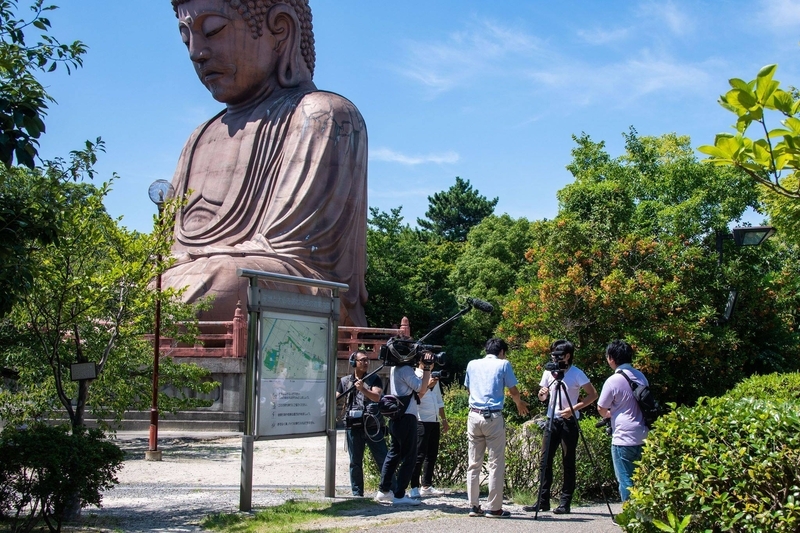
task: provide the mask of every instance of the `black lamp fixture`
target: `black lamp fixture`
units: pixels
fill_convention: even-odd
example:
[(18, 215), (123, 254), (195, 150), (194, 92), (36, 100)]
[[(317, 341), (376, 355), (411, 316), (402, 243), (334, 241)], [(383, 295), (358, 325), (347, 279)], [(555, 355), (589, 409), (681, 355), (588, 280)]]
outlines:
[[(723, 255), (723, 240), (732, 238), (737, 246), (756, 246), (761, 244), (767, 239), (776, 233), (776, 228), (769, 226), (751, 226), (749, 227), (737, 227), (733, 229), (731, 234), (726, 234), (718, 231), (716, 234), (716, 246), (718, 254), (718, 266), (721, 266)], [(734, 288), (730, 288), (727, 302), (725, 310), (722, 316), (719, 320), (719, 324), (726, 324), (731, 318), (735, 308), (738, 296), (738, 290)]]
[(723, 240), (732, 239), (737, 246), (756, 246), (761, 244), (767, 239), (776, 233), (776, 228), (769, 226), (750, 226), (748, 227), (737, 227), (733, 228), (732, 233), (727, 234), (720, 231), (716, 232), (716, 247), (718, 255), (718, 265), (721, 266), (723, 257)]
[(754, 246), (759, 245), (777, 232), (774, 227), (768, 226), (753, 226), (751, 227), (737, 227), (732, 230), (733, 240), (737, 246)]

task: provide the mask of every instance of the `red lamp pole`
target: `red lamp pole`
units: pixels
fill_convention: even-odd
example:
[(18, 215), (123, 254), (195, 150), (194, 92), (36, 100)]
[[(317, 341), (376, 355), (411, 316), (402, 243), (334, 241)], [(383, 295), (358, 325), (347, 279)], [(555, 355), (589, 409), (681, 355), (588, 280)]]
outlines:
[[(161, 461), (162, 457), (161, 451), (157, 448), (159, 414), (158, 409), (158, 391), (160, 347), (161, 302), (162, 286), (161, 266), (162, 257), (160, 250), (156, 257), (156, 265), (157, 269), (156, 286), (153, 369), (152, 388), (152, 400), (150, 414), (149, 441), (148, 450), (145, 455), (145, 460)], [(158, 206), (158, 230), (162, 231), (163, 219), (163, 203), (172, 195), (172, 186), (165, 180), (158, 180), (150, 186), (149, 192), (150, 198)]]
[(149, 441), (149, 448), (145, 458), (148, 460), (157, 461), (161, 461), (161, 451), (157, 449), (158, 427), (159, 412), (158, 409), (158, 388), (159, 372), (161, 307), (160, 303), (161, 293), (161, 274), (160, 270), (161, 258), (160, 252), (157, 256), (157, 263), (159, 270), (156, 280), (156, 300), (155, 315), (154, 348), (153, 375), (152, 384), (152, 400), (150, 414)]

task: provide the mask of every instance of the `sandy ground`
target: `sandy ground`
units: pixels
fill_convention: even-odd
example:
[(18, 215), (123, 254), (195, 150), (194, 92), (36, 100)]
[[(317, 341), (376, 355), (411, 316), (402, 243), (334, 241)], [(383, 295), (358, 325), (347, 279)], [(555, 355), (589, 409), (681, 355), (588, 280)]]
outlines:
[[(171, 532), (201, 531), (200, 522), (209, 514), (238, 512), (240, 495), (241, 436), (162, 433), (159, 437), (159, 448), (163, 454), (162, 462), (145, 461), (144, 456), (148, 446), (147, 433), (118, 433), (117, 442), (128, 454), (119, 476), (119, 485), (104, 494), (102, 508), (88, 508), (83, 511), (82, 524), (100, 531), (167, 531)], [(326, 442), (324, 437), (255, 442), (252, 506), (254, 510), (295, 498), (324, 500)], [(465, 492), (448, 491), (445, 496), (425, 499), (420, 507), (393, 508), (374, 504), (371, 499), (334, 521), (316, 523), (308, 530), (327, 531), (335, 528), (340, 531), (408, 531), (409, 522), (420, 522), (413, 529), (424, 524), (425, 531), (483, 531), (492, 526), (483, 519), (467, 519), (468, 506)], [(589, 506), (581, 511), (575, 510), (566, 522), (550, 514), (535, 522), (517, 506), (507, 502), (505, 508), (513, 512), (517, 521), (503, 520), (502, 531), (571, 531), (579, 523), (581, 531), (593, 532), (620, 531), (609, 519), (605, 505)], [(340, 431), (337, 438), (336, 459), (336, 499), (350, 498), (348, 466), (349, 460), (343, 444), (345, 435)], [(614, 513), (620, 509), (616, 503)]]

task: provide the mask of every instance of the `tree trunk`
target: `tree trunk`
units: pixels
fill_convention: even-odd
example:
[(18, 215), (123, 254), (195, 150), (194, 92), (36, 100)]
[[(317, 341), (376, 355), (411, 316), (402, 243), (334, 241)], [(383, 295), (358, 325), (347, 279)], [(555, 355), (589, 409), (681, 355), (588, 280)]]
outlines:
[[(82, 378), (79, 382), (77, 400), (73, 418), (72, 419), (72, 430), (73, 434), (78, 433), (83, 431), (85, 424), (85, 411), (89, 388), (89, 380)], [(81, 517), (80, 492), (76, 490), (71, 496), (65, 506), (63, 519), (68, 522), (76, 520)]]

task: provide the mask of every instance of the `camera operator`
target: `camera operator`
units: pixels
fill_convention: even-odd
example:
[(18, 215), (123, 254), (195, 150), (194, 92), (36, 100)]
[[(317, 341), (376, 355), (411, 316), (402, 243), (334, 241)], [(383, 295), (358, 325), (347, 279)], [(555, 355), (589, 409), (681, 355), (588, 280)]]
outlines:
[(622, 340), (615, 340), (606, 348), (606, 358), (610, 367), (615, 373), (606, 380), (603, 386), (598, 403), (598, 410), (602, 418), (611, 418), (612, 438), (612, 461), (619, 486), (620, 497), (623, 502), (629, 499), (629, 489), (632, 485), (631, 478), (635, 468), (635, 463), (641, 459), (643, 445), (648, 433), (642, 413), (633, 394), (631, 386), (625, 377), (617, 374), (618, 369), (624, 371), (631, 380), (642, 386), (650, 386), (644, 375), (632, 366), (633, 351), (630, 345)]
[[(486, 354), (484, 358), (469, 361), (466, 372), (465, 385), (469, 391), (469, 411), (467, 429), (469, 461), (467, 472), (467, 491), (470, 508), (469, 517), (505, 518), (510, 516), (509, 512), (502, 509), (505, 467), (505, 456), (506, 436), (504, 419), (502, 413), (505, 396), (505, 388), (508, 388), (520, 415), (525, 416), (528, 412), (528, 404), (522, 400), (516, 386), (517, 381), (510, 363), (505, 359), (509, 349), (506, 342), (498, 337), (487, 340), (485, 347)], [(484, 512), (479, 504), (480, 488), (480, 477), (487, 448), (488, 450), (488, 475), (489, 481), (488, 510)]]
[[(412, 475), (410, 497), (417, 498), (424, 496), (437, 496), (445, 493), (441, 490), (433, 487), (432, 482), (434, 469), (438, 454), (441, 433), (445, 433), (450, 429), (444, 410), (444, 405), (438, 377), (431, 377), (426, 393), (420, 397), (420, 402), (418, 408), (418, 448), (415, 466)], [(422, 361), (415, 372), (418, 377), (422, 378), (424, 370)], [(422, 482), (420, 487), (420, 477), (422, 477)]]
[[(552, 419), (552, 428), (549, 422), (544, 431), (542, 449), (547, 451), (547, 455), (542, 455), (541, 468), (545, 472), (539, 490), (538, 501), (535, 505), (522, 507), (526, 511), (540, 512), (550, 510), (550, 502), (553, 473), (552, 465), (559, 446), (562, 450), (562, 458), (564, 473), (559, 505), (553, 512), (557, 514), (570, 514), (570, 507), (575, 487), (576, 475), (576, 453), (579, 437), (578, 419), (580, 415), (580, 410), (592, 404), (598, 397), (598, 393), (584, 372), (573, 364), (574, 352), (574, 345), (567, 340), (555, 340), (550, 347), (553, 370), (545, 370), (541, 379), (538, 399), (543, 402), (548, 402), (548, 422)], [(556, 393), (559, 382), (563, 383), (560, 394)], [(579, 402), (581, 388), (586, 394)], [(564, 396), (565, 390), (569, 401)]]
[[(369, 368), (369, 358), (365, 352), (359, 350), (350, 355), (350, 365), (355, 368), (353, 374), (343, 377), (337, 385), (337, 400), (345, 390), (355, 387), (348, 394), (344, 408), (350, 423), (346, 423), (346, 441), (350, 459), (350, 480), (353, 496), (363, 497), (364, 480), (363, 463), (365, 446), (369, 448), (379, 470), (381, 469), (387, 454), (387, 448), (382, 423), (382, 417), (367, 417), (367, 406), (380, 400), (383, 387), (382, 380), (377, 374), (364, 379)], [(368, 420), (372, 420), (372, 425), (368, 424)]]
[[(392, 367), (390, 373), (390, 394), (407, 398), (406, 410), (402, 416), (389, 422), (389, 430), (391, 437), (391, 444), (382, 467), (380, 484), (375, 500), (381, 503), (390, 503), (396, 505), (420, 505), (420, 500), (408, 497), (405, 493), (411, 479), (416, 460), (418, 433), (417, 423), (418, 403), (428, 390), (431, 369), (434, 361), (433, 352), (424, 351), (421, 360), (423, 372), (421, 377), (416, 375), (413, 363)], [(396, 485), (392, 489), (392, 479), (397, 472)]]

